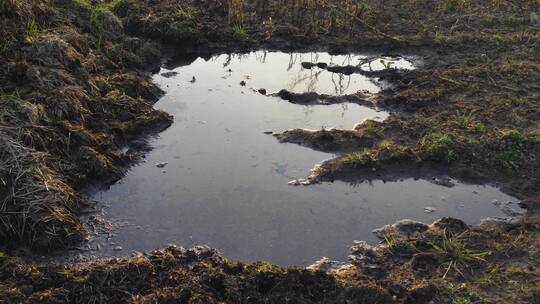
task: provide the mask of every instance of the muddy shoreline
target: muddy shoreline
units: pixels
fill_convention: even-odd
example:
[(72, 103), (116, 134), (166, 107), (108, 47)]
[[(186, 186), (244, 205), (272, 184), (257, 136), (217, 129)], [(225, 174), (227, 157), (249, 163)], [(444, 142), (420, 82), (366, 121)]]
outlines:
[[(523, 4), (515, 1), (486, 8), (482, 1), (447, 6), (440, 0), (415, 7), (412, 0), (397, 5), (391, 0), (386, 7), (371, 3), (366, 10), (357, 12), (360, 17), (359, 43), (351, 43), (346, 21), (329, 33), (317, 22), (295, 23), (300, 6), (265, 23), (246, 20), (246, 28), (233, 30), (226, 23), (232, 18), (219, 1), (159, 1), (154, 5), (145, 0), (116, 1), (103, 5), (94, 1), (0, 0), (0, 35), (6, 38), (0, 48), (2, 162), (0, 197), (3, 202), (1, 239), (36, 248), (64, 247), (81, 242), (85, 233), (76, 212), (85, 204), (79, 193), (90, 181), (117, 181), (144, 150), (144, 145), (135, 144), (135, 153), (121, 153), (121, 148), (140, 137), (141, 130), (158, 132), (172, 122), (168, 115), (151, 108), (162, 92), (150, 81), (150, 74), (167, 58), (258, 49), (311, 50), (345, 53), (368, 50), (424, 56), (423, 69), (391, 77), (395, 87), (378, 101), (379, 106), (403, 110), (406, 115), (395, 115), (383, 123), (364, 125), (332, 134), (330, 147), (320, 144), (321, 137), (299, 133), (293, 142), (314, 148), (353, 152), (324, 164), (313, 178), (322, 180), (364, 178), (391, 179), (413, 168), (420, 175), (425, 167), (448, 168), (449, 175), (499, 183), (504, 191), (522, 199), (529, 213), (517, 223), (501, 223), (470, 227), (451, 219), (405, 237), (389, 232), (379, 249), (355, 243), (350, 266), (309, 270), (279, 268), (266, 263), (248, 264), (228, 261), (209, 248), (181, 249), (169, 248), (146, 255), (71, 265), (33, 264), (17, 258), (19, 248), (0, 254), (0, 298), (10, 302), (121, 302), (142, 303), (176, 301), (188, 303), (236, 302), (279, 302), (288, 297), (299, 303), (356, 301), (370, 303), (532, 303), (540, 301), (540, 281), (538, 196), (540, 191), (538, 108), (539, 95), (538, 34), (529, 12), (538, 11), (538, 2)], [(261, 15), (263, 20), (280, 8), (270, 4)], [(314, 13), (325, 11), (314, 3), (304, 8)], [(146, 38), (171, 42), (175, 47), (164, 47)], [(427, 17), (425, 23), (418, 22), (417, 10)], [(355, 139), (333, 145), (352, 133)], [(461, 18), (465, 11), (474, 18)], [(18, 165), (25, 167), (13, 174)]]

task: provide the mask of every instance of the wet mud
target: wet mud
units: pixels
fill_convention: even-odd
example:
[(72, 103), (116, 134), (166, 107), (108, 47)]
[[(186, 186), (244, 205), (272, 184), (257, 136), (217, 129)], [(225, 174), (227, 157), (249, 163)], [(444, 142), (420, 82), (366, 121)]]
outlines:
[[(539, 92), (537, 1), (388, 1), (367, 1), (367, 5), (343, 8), (333, 1), (307, 3), (272, 1), (262, 3), (248, 1), (240, 8), (217, 1), (174, 1), (124, 0), (120, 1), (0, 0), (0, 55), (1, 143), (0, 198), (2, 202), (0, 234), (4, 245), (15, 242), (0, 255), (1, 272), (0, 299), (9, 302), (113, 302), (148, 303), (174, 301), (191, 303), (234, 302), (281, 302), (290, 298), (297, 302), (436, 303), (536, 303), (540, 297), (538, 251), (539, 128), (537, 123)], [(415, 54), (424, 58), (421, 70), (372, 74), (394, 84), (378, 93), (377, 106), (397, 112), (381, 124), (368, 122), (342, 131), (290, 131), (292, 142), (337, 155), (317, 168), (311, 180), (359, 178), (373, 174), (384, 180), (403, 173), (422, 172), (421, 168), (440, 167), (452, 177), (483, 180), (520, 199), (529, 212), (518, 220), (488, 221), (477, 227), (450, 218), (429, 226), (411, 224), (418, 229), (404, 236), (393, 225), (384, 229), (382, 245), (376, 246), (360, 242), (353, 245), (350, 262), (323, 260), (309, 270), (276, 267), (266, 263), (247, 264), (228, 261), (211, 249), (184, 250), (171, 248), (146, 255), (68, 265), (29, 262), (23, 245), (33, 248), (65, 247), (82, 242), (86, 233), (79, 216), (87, 203), (80, 193), (90, 180), (113, 181), (127, 173), (125, 169), (142, 155), (124, 148), (146, 130), (162, 130), (172, 122), (170, 115), (152, 107), (163, 93), (151, 80), (150, 71), (156, 71), (168, 54), (194, 55), (261, 49), (278, 50), (325, 50), (335, 54), (376, 50), (380, 53)], [(325, 66), (322, 60), (302, 60), (313, 69), (337, 69), (352, 76), (359, 75), (353, 65)], [(266, 95), (279, 92), (255, 86)], [(135, 141), (134, 147), (145, 147)]]

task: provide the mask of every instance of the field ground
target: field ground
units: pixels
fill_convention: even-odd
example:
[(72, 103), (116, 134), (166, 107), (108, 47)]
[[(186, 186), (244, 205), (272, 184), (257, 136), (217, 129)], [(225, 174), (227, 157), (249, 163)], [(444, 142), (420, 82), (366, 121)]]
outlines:
[[(5, 242), (5, 253), (0, 254), (0, 301), (15, 303), (114, 303), (121, 302), (144, 303), (164, 302), (195, 303), (454, 303), (540, 303), (540, 98), (540, 3), (536, 0), (388, 0), (384, 1), (312, 0), (283, 1), (117, 0), (0, 0), (0, 236)], [(229, 261), (209, 248), (170, 248), (145, 255), (68, 265), (31, 263), (21, 247), (35, 250), (61, 249), (84, 240), (86, 234), (78, 214), (87, 205), (80, 190), (94, 180), (117, 181), (141, 153), (124, 153), (119, 149), (145, 133), (159, 132), (172, 123), (170, 115), (152, 108), (163, 92), (151, 82), (151, 74), (170, 53), (192, 55), (247, 51), (262, 48), (287, 51), (296, 50), (328, 51), (337, 53), (369, 51), (390, 54), (417, 54), (425, 59), (422, 67), (413, 71), (392, 71), (380, 76), (396, 85), (373, 98), (377, 105), (394, 113), (383, 124), (369, 121), (352, 130), (288, 131), (278, 136), (281, 141), (305, 145), (315, 149), (339, 151), (359, 150), (325, 163), (311, 178), (313, 182), (338, 179), (386, 178), (425, 168), (443, 169), (455, 178), (499, 183), (504, 191), (523, 200), (527, 215), (519, 221), (467, 227), (459, 220), (448, 219), (405, 235), (396, 229), (387, 229), (383, 245), (373, 248), (364, 244), (354, 244), (351, 262), (326, 273), (324, 263), (313, 269), (280, 268), (266, 263), (247, 264)]]

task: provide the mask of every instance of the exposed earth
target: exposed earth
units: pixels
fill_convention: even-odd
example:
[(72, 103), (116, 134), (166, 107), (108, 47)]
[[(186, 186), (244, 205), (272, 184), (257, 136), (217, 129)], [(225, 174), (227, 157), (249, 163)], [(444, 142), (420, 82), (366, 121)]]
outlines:
[[(536, 0), (489, 0), (285, 1), (116, 0), (112, 1), (66, 0), (0, 0), (0, 201), (0, 237), (3, 241), (0, 257), (0, 302), (17, 303), (153, 303), (157, 302), (214, 303), (540, 303), (540, 151), (539, 99), (540, 67), (540, 3)], [(317, 50), (338, 53), (374, 51), (385, 54), (413, 53), (422, 58), (422, 68), (411, 71), (393, 69), (373, 73), (394, 85), (367, 100), (394, 113), (384, 122), (367, 121), (352, 130), (290, 130), (276, 136), (281, 141), (295, 143), (323, 151), (347, 151), (343, 155), (316, 168), (308, 179), (310, 183), (332, 180), (390, 179), (411, 172), (445, 171), (450, 177), (499, 184), (505, 192), (520, 199), (528, 214), (518, 219), (469, 227), (459, 220), (446, 218), (430, 226), (405, 221), (381, 230), (382, 244), (375, 247), (359, 242), (352, 245), (350, 261), (339, 263), (323, 260), (307, 269), (282, 268), (266, 263), (247, 264), (228, 260), (211, 248), (199, 247), (187, 250), (173, 247), (151, 253), (85, 263), (35, 263), (31, 257), (53, 249), (61, 250), (84, 241), (86, 232), (80, 218), (89, 204), (82, 191), (90, 183), (113, 183), (145, 152), (144, 136), (158, 132), (173, 123), (170, 115), (152, 108), (163, 92), (151, 81), (151, 74), (167, 59), (264, 49), (283, 51)], [(305, 103), (324, 103), (327, 96), (298, 96), (285, 91), (279, 93), (284, 99)], [(362, 73), (356, 67), (324, 67), (342, 73)], [(348, 96), (352, 101), (366, 102), (365, 96)]]

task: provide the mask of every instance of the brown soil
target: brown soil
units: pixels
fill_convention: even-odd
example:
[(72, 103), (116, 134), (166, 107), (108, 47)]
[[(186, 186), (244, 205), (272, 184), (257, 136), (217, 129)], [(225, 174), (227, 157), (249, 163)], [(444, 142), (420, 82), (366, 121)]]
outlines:
[[(368, 101), (395, 111), (385, 123), (368, 121), (352, 130), (288, 131), (277, 136), (279, 140), (297, 143), (321, 150), (345, 153), (319, 167), (313, 180), (395, 176), (411, 169), (438, 167), (461, 178), (478, 178), (503, 184), (506, 192), (522, 198), (529, 212), (525, 218), (513, 223), (485, 224), (471, 229), (451, 219), (406, 237), (393, 230), (386, 231), (384, 245), (376, 248), (354, 245), (351, 263), (327, 274), (315, 270), (283, 269), (265, 263), (249, 264), (230, 262), (208, 249), (183, 250), (171, 248), (151, 254), (76, 265), (34, 264), (0, 254), (0, 302), (50, 302), (119, 303), (125, 302), (240, 303), (540, 303), (540, 255), (538, 206), (540, 175), (539, 76), (540, 38), (536, 14), (540, 8), (538, 0), (484, 1), (443, 0), (367, 1), (273, 1), (125, 0), (105, 1), (83, 0), (0, 0), (0, 237), (4, 242), (41, 248), (62, 247), (84, 239), (85, 232), (77, 215), (86, 204), (79, 191), (92, 180), (111, 182), (121, 177), (126, 167), (137, 159), (137, 154), (120, 149), (145, 133), (157, 132), (170, 125), (172, 117), (151, 107), (162, 93), (149, 77), (170, 51), (189, 55), (263, 48), (286, 50), (324, 49), (333, 52), (376, 50), (386, 53), (412, 53), (423, 56), (422, 68), (408, 72), (392, 71), (378, 76), (394, 83), (394, 87), (368, 99), (364, 96), (349, 97), (363, 104)], [(292, 101), (327, 103), (341, 102), (326, 96), (296, 96), (282, 92)], [(356, 67), (334, 67), (334, 72), (357, 73)]]

